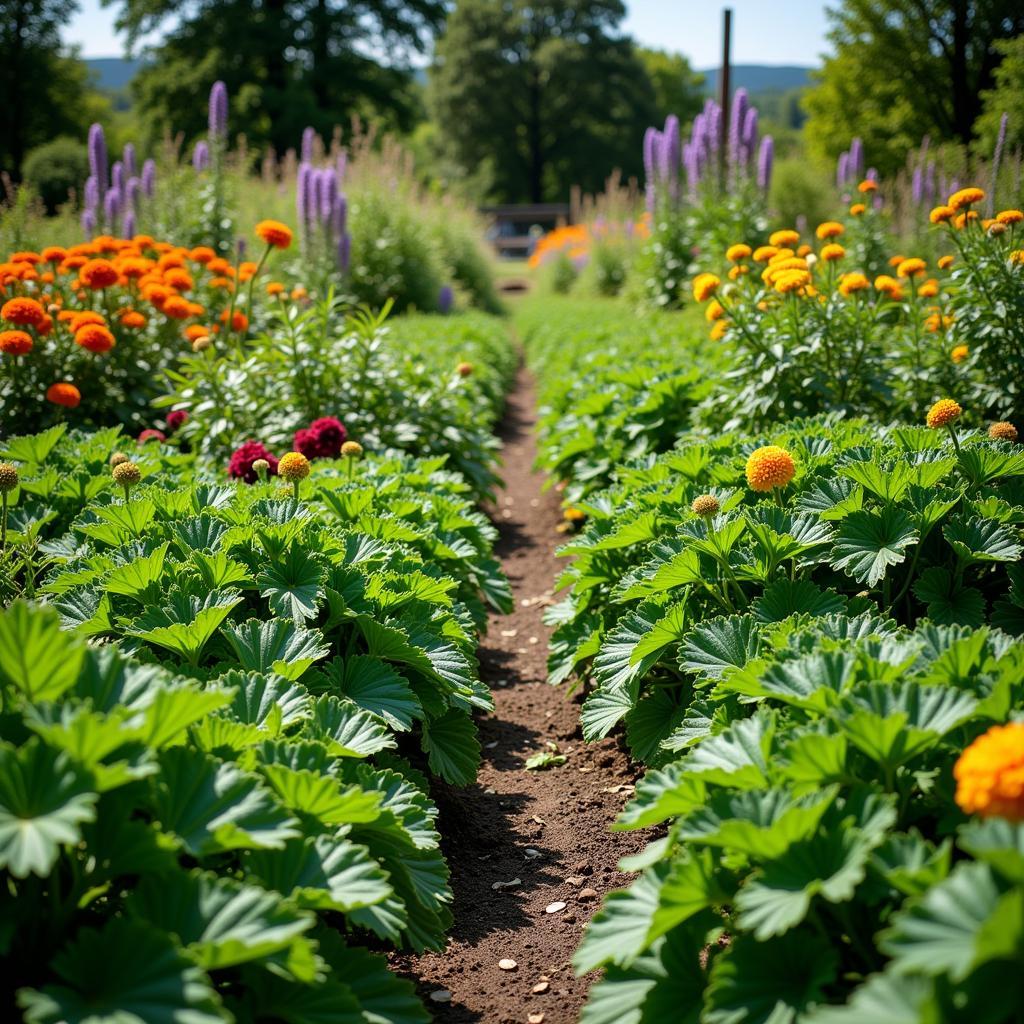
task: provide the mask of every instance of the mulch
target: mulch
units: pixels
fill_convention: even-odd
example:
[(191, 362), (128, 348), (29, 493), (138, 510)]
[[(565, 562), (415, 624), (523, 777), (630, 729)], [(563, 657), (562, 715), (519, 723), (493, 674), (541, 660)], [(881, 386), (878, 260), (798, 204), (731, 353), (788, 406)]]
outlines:
[[(393, 954), (392, 967), (413, 980), (436, 1020), (445, 1024), (567, 1024), (577, 1021), (593, 976), (577, 979), (569, 964), (585, 926), (607, 892), (624, 886), (631, 878), (617, 870), (618, 859), (641, 850), (650, 836), (642, 832), (614, 833), (609, 829), (641, 773), (613, 739), (585, 745), (579, 727), (580, 694), (569, 696), (567, 687), (552, 687), (545, 681), (549, 629), (542, 624), (543, 610), (553, 601), (552, 586), (562, 564), (553, 553), (564, 537), (555, 530), (561, 516), (555, 491), (541, 492), (545, 477), (534, 469), (536, 412), (532, 380), (523, 368), (511, 393), (502, 427), (504, 486), (491, 513), (501, 533), (497, 551), (512, 582), (516, 607), (510, 616), (493, 615), (481, 652), (481, 672), (494, 694), (496, 710), (478, 721), (483, 760), (476, 784), (465, 789), (436, 786), (443, 846), (452, 874), (454, 923), (446, 951), (421, 955)], [(568, 762), (546, 770), (524, 770), (525, 759), (548, 748), (553, 742)], [(498, 967), (501, 960), (516, 961), (512, 971)]]

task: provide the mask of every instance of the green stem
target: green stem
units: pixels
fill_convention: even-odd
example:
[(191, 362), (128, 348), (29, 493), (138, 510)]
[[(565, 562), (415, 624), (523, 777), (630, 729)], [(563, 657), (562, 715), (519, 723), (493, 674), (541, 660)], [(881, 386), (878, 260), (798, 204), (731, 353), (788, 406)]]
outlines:
[(6, 541), (8, 521), (8, 495), (5, 490), (2, 495), (2, 513), (0, 513), (0, 552), (4, 551), (6, 546)]

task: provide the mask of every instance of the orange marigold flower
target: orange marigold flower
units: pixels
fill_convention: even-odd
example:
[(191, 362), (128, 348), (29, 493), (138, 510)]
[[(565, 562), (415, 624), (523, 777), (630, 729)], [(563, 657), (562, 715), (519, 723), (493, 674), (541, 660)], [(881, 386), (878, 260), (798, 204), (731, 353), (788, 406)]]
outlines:
[(727, 332), (730, 325), (729, 321), (725, 319), (721, 319), (715, 322), (710, 332), (710, 336), (711, 340), (718, 341), (722, 339)]
[(86, 262), (79, 270), (79, 277), (85, 287), (94, 290), (101, 290), (116, 284), (120, 277), (118, 270), (110, 261), (103, 259), (94, 259)]
[(211, 247), (205, 246), (199, 246), (192, 249), (189, 254), (189, 258), (194, 262), (202, 264), (208, 264), (216, 258), (216, 253)]
[(991, 424), (988, 430), (988, 435), (991, 439), (1010, 442), (1016, 441), (1018, 437), (1018, 433), (1017, 429), (1013, 424), (1006, 421), (1001, 421)]
[(816, 230), (816, 237), (823, 241), (838, 237), (844, 233), (845, 229), (841, 223), (833, 221), (826, 221), (819, 225)]
[(954, 766), (953, 774), (957, 784), (955, 801), (966, 814), (977, 814), (983, 817), (997, 817), (1016, 822), (1024, 820), (1024, 722), (1012, 722), (1001, 726), (993, 726), (964, 750)]
[(746, 476), (749, 486), (755, 491), (766, 492), (779, 487), (785, 487), (793, 478), (795, 474), (794, 460), (788, 451), (776, 445), (768, 445), (756, 449), (749, 457), (746, 464)]
[(121, 274), (126, 278), (139, 280), (145, 276), (152, 270), (153, 264), (150, 260), (140, 257), (131, 257), (118, 260), (117, 267)]
[(997, 214), (995, 219), (999, 223), (1010, 226), (1020, 223), (1024, 220), (1024, 212), (1015, 209), (1003, 210)]
[(13, 356), (27, 355), (33, 348), (33, 341), (29, 334), (20, 330), (8, 330), (0, 332), (0, 353)]
[(107, 327), (99, 324), (89, 323), (81, 327), (74, 335), (75, 344), (96, 354), (101, 354), (109, 351), (115, 344), (114, 336)]
[(306, 298), (308, 294), (307, 289), (301, 285), (296, 285), (291, 292), (291, 298), (294, 300), (298, 300)]
[(50, 246), (43, 249), (41, 254), (44, 261), (51, 263), (59, 263), (66, 258), (67, 252), (65, 248), (58, 246)]
[(187, 251), (183, 249), (176, 249), (172, 251), (162, 254), (158, 260), (157, 265), (161, 272), (166, 272), (167, 270), (184, 268), (185, 264)]
[(971, 210), (961, 213), (956, 216), (953, 222), (956, 229), (961, 230), (969, 223), (978, 221), (979, 217), (978, 212)]
[[(231, 330), (238, 332), (243, 332), (247, 330), (249, 325), (248, 319), (244, 313), (236, 310), (231, 317)], [(228, 309), (221, 313), (219, 318), (221, 322), (226, 324), (228, 319)]]
[(840, 280), (838, 288), (841, 294), (846, 296), (869, 289), (870, 283), (867, 277), (861, 272), (851, 272), (843, 275)]
[(945, 270), (954, 264), (954, 255), (943, 255), (938, 259), (937, 264), (940, 269)]
[(880, 275), (875, 279), (874, 286), (877, 291), (881, 292), (894, 301), (900, 301), (903, 297), (902, 288), (897, 280), (888, 275)]
[(823, 246), (820, 255), (821, 259), (826, 262), (836, 261), (843, 258), (847, 252), (843, 246), (837, 243), (832, 243)]
[(944, 223), (950, 221), (954, 216), (956, 211), (950, 206), (941, 205), (932, 209), (929, 215), (929, 219), (932, 224)]
[(945, 398), (938, 401), (932, 406), (927, 415), (926, 422), (928, 427), (934, 429), (949, 425), (959, 418), (962, 413), (962, 407), (952, 399)]
[(170, 298), (173, 293), (168, 287), (158, 284), (149, 284), (143, 287), (142, 292), (143, 297), (157, 308), (162, 309), (164, 303)]
[(921, 284), (917, 289), (918, 295), (923, 298), (932, 298), (938, 295), (939, 291), (939, 283), (935, 278), (931, 278)]
[(11, 263), (25, 263), (34, 265), (43, 262), (43, 258), (40, 254), (33, 251), (20, 251), (11, 254), (10, 259)]
[(749, 274), (749, 267), (745, 264), (739, 264), (730, 268), (728, 275), (731, 281), (735, 281), (745, 275)]
[(957, 211), (980, 202), (985, 199), (985, 193), (982, 189), (975, 187), (968, 187), (959, 190), (951, 195), (948, 201), (948, 205), (952, 210)]
[(862, 194), (867, 194), (876, 192), (878, 189), (878, 183), (871, 179), (865, 179), (858, 184), (858, 191)]
[(951, 351), (950, 357), (954, 364), (959, 364), (965, 361), (969, 354), (969, 347), (965, 344), (961, 344), (954, 347)]
[(299, 452), (292, 451), (288, 453), (281, 458), (278, 465), (278, 475), (286, 480), (297, 481), (307, 478), (310, 472), (310, 463), (306, 456)]
[(47, 313), (44, 318), (43, 322), (36, 327), (37, 334), (43, 337), (47, 336), (52, 333), (54, 326), (54, 319)]
[(744, 243), (737, 243), (729, 247), (726, 252), (726, 258), (731, 262), (737, 263), (751, 256), (752, 250), (750, 246)]
[(277, 296), (283, 294), (285, 291), (285, 287), (282, 283), (274, 281), (275, 282), (269, 282), (266, 286), (266, 293), (270, 296)]
[(139, 329), (145, 327), (148, 321), (146, 317), (141, 313), (137, 311), (128, 309), (121, 313), (120, 318), (120, 322), (125, 328), (134, 329)]
[(718, 300), (712, 300), (708, 305), (705, 311), (705, 319), (709, 322), (715, 322), (725, 316), (725, 311), (721, 304)]
[(47, 389), (46, 397), (51, 403), (69, 408), (76, 408), (81, 403), (81, 394), (78, 388), (68, 382), (60, 382), (52, 385)]
[(231, 279), (223, 276), (217, 276), (210, 279), (208, 283), (210, 287), (223, 290), (230, 291), (234, 291), (234, 284)]
[(769, 237), (769, 242), (772, 246), (781, 247), (796, 245), (800, 238), (799, 232), (791, 229), (781, 229), (772, 233)]
[(190, 341), (194, 341), (198, 338), (207, 336), (209, 333), (209, 328), (198, 324), (194, 324), (186, 327), (183, 333), (185, 338)]
[(779, 247), (772, 245), (759, 246), (751, 255), (755, 262), (764, 263), (769, 261), (772, 257), (776, 255)]
[(274, 220), (263, 220), (256, 225), (255, 232), (265, 243), (274, 248), (286, 249), (292, 244), (292, 230), (282, 223)]
[(217, 257), (207, 263), (207, 268), (211, 274), (225, 276), (234, 276), (234, 268), (227, 260), (221, 257)]
[(7, 301), (0, 309), (0, 318), (12, 324), (35, 327), (42, 323), (46, 315), (46, 311), (40, 303), (34, 299), (26, 297), (16, 297)]
[(810, 284), (811, 277), (809, 271), (797, 269), (786, 269), (773, 278), (773, 285), (776, 291), (782, 294), (788, 294), (796, 291)]
[(852, 216), (861, 216), (866, 210), (865, 204), (861, 203), (855, 203), (850, 206), (849, 211)]
[(703, 302), (711, 298), (716, 292), (720, 285), (720, 280), (716, 275), (709, 273), (702, 273), (695, 278), (693, 284), (693, 293), (696, 301)]
[(1016, 265), (1024, 265), (1024, 250), (1014, 250), (1009, 255), (1010, 263)]
[(916, 257), (912, 257), (901, 260), (897, 267), (897, 277), (906, 278), (916, 277), (924, 274), (926, 270), (926, 264), (924, 260)]
[(191, 304), (180, 295), (170, 295), (164, 301), (162, 307), (162, 312), (168, 317), (172, 319), (181, 320), (188, 319), (191, 314)]

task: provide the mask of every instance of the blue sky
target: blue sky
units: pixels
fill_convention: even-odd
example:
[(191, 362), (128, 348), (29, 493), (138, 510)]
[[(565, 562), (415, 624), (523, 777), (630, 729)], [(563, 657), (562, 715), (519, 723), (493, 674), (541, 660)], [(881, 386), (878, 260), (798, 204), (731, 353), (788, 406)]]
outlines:
[[(733, 54), (735, 63), (790, 64), (816, 65), (826, 47), (824, 37), (826, 25), (824, 0), (789, 0), (784, 5), (766, 0), (732, 0), (730, 5), (734, 11)], [(624, 28), (643, 44), (684, 53), (696, 67), (715, 66), (719, 60), (721, 9), (725, 4), (696, 0), (627, 0), (628, 16)], [(66, 42), (80, 45), (85, 57), (121, 56), (124, 43), (113, 30), (114, 10), (100, 6), (100, 0), (80, 0), (81, 10), (71, 21), (65, 34)]]

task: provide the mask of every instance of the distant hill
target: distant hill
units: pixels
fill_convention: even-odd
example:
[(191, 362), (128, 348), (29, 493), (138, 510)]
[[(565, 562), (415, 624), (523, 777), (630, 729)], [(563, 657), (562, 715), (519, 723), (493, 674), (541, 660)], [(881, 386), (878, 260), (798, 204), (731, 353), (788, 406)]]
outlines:
[[(771, 92), (782, 92), (811, 85), (811, 74), (815, 67), (802, 66), (735, 65), (731, 69), (730, 83), (733, 89), (742, 87), (752, 94)], [(719, 68), (713, 68), (700, 71), (705, 77), (705, 91), (710, 95), (717, 95)]]
[(141, 65), (141, 61), (134, 59), (112, 58), (94, 58), (85, 60), (86, 65), (93, 74), (97, 87), (102, 90), (116, 93), (126, 89)]

